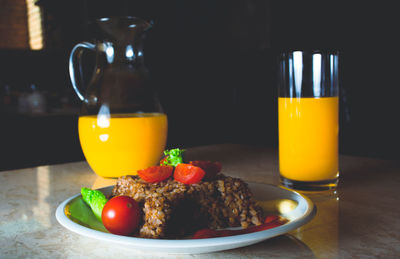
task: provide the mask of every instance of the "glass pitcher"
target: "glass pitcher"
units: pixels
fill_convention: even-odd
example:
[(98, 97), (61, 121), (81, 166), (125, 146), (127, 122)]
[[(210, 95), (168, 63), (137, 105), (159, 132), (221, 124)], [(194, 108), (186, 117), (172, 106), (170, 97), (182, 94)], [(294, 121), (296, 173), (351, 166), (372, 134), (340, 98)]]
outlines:
[[(151, 27), (149, 23), (141, 19), (133, 17), (115, 17), (111, 18), (102, 18), (95, 21), (95, 29), (96, 37), (95, 42), (83, 42), (76, 45), (71, 52), (69, 62), (69, 69), (72, 85), (77, 95), (83, 101), (78, 123), (79, 137), (82, 149), (86, 159), (93, 171), (97, 174), (104, 177), (118, 177), (124, 175), (135, 175), (137, 170), (158, 164), (166, 144), (167, 136), (167, 117), (152, 86), (148, 72), (143, 62), (143, 42), (145, 32)], [(96, 55), (94, 72), (85, 90), (82, 91), (83, 79), (81, 61), (82, 53), (87, 50), (94, 51)]]

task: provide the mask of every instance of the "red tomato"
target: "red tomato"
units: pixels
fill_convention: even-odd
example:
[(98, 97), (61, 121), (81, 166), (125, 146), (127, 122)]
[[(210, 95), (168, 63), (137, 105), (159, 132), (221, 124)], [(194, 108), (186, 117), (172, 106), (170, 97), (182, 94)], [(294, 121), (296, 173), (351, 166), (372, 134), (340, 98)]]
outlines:
[(190, 161), (189, 163), (192, 165), (197, 166), (201, 168), (205, 171), (206, 175), (204, 176), (204, 180), (211, 180), (220, 172), (222, 168), (222, 164), (220, 162), (202, 161)]
[(197, 183), (201, 181), (205, 174), (205, 171), (199, 167), (193, 165), (181, 163), (176, 166), (174, 173), (174, 178), (175, 180), (185, 184), (193, 184)]
[(224, 237), (236, 235), (252, 233), (269, 229), (277, 227), (283, 225), (288, 222), (288, 220), (280, 216), (276, 215), (271, 215), (273, 216), (268, 216), (265, 220), (263, 224), (256, 226), (252, 226), (248, 228), (244, 229), (232, 230), (222, 230), (202, 229), (200, 230), (195, 233), (192, 238), (194, 239), (211, 238), (220, 237)]
[(264, 220), (264, 222), (265, 224), (275, 222), (285, 221), (286, 219), (285, 220), (282, 216), (276, 215), (271, 215), (267, 216)]
[(265, 230), (273, 228), (280, 226), (284, 224), (283, 222), (274, 221), (269, 223), (264, 223), (260, 225), (256, 226), (252, 226), (248, 228), (243, 230), (243, 234), (247, 233), (251, 233)]
[(192, 239), (200, 239), (207, 238), (218, 237), (217, 230), (209, 229), (200, 229), (202, 230), (198, 230), (193, 236)]
[(108, 231), (114, 234), (121, 235), (129, 235), (133, 233), (137, 229), (140, 222), (140, 218), (141, 214), (139, 206), (137, 202), (133, 198), (126, 196), (116, 196), (108, 201), (105, 205), (102, 212), (102, 220), (103, 224)]
[(164, 180), (169, 178), (172, 174), (173, 170), (173, 166), (152, 166), (150, 167), (145, 169), (139, 170), (137, 172), (140, 178), (147, 182), (151, 183), (160, 182)]

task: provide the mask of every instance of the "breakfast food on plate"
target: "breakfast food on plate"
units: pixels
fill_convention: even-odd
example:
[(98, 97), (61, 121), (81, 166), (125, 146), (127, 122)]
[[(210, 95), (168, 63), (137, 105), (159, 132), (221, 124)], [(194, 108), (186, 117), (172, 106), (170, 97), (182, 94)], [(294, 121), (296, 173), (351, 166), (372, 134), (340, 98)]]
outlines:
[[(90, 206), (97, 217), (102, 214), (102, 221), (107, 230), (115, 234), (131, 235), (146, 238), (179, 238), (191, 236), (194, 238), (218, 237), (249, 233), (264, 230), (284, 224), (287, 220), (275, 215), (272, 221), (270, 216), (265, 219), (261, 207), (257, 205), (247, 184), (239, 178), (230, 177), (220, 173), (222, 168), (221, 163), (208, 161), (192, 161), (185, 163), (182, 157), (183, 150), (177, 149), (164, 151), (165, 157), (160, 161), (160, 165), (138, 170), (137, 175), (129, 175), (120, 177), (113, 188), (109, 202), (99, 191), (82, 188), (82, 195), (86, 203)], [(220, 230), (228, 227), (242, 227), (242, 230)], [(124, 224), (130, 227), (124, 230)], [(130, 221), (136, 221), (132, 225)]]
[[(261, 225), (263, 216), (261, 207), (257, 206), (246, 183), (240, 179), (218, 174), (221, 169), (221, 164), (217, 162), (203, 161), (192, 161), (188, 163), (183, 163), (182, 159), (175, 158), (182, 156), (182, 152), (177, 149), (166, 152), (166, 157), (161, 161), (161, 165), (138, 171), (138, 176), (123, 176), (119, 178), (112, 192), (112, 196), (129, 196), (136, 200), (143, 209), (143, 221), (137, 236), (151, 238), (180, 237), (191, 233), (202, 228), (210, 228), (215, 229), (240, 226), (244, 228), (253, 225)], [(156, 181), (158, 176), (161, 181)]]
[(197, 230), (201, 228), (211, 228), (215, 229), (229, 227), (241, 226), (245, 228), (251, 225), (260, 225), (262, 222), (262, 212), (261, 208), (257, 206), (247, 185), (240, 179), (225, 176), (221, 174), (211, 181), (203, 181), (196, 184), (184, 184), (173, 179), (169, 179), (156, 183), (147, 183), (137, 176), (124, 176), (118, 179), (117, 183), (114, 188), (112, 194), (116, 196), (124, 195), (134, 198), (143, 208), (143, 224), (139, 231), (139, 236), (150, 238), (179, 237)]

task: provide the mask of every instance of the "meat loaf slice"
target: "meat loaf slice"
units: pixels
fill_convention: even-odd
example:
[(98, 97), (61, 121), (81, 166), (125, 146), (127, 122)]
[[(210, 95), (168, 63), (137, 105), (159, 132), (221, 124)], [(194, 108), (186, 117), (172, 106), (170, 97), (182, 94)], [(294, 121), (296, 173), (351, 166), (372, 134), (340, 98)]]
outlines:
[(145, 182), (136, 176), (124, 176), (119, 178), (112, 192), (112, 196), (126, 195), (131, 197), (140, 203), (143, 209), (143, 221), (139, 231), (139, 236), (149, 238), (169, 238), (180, 237), (188, 234), (202, 227), (207, 227), (216, 229), (220, 228), (241, 226), (246, 228), (250, 225), (257, 225), (261, 224), (262, 216), (262, 209), (256, 205), (251, 192), (246, 183), (239, 179), (225, 176), (220, 174), (214, 181), (205, 181), (198, 184), (186, 185), (171, 179), (166, 180), (158, 183), (149, 183)]

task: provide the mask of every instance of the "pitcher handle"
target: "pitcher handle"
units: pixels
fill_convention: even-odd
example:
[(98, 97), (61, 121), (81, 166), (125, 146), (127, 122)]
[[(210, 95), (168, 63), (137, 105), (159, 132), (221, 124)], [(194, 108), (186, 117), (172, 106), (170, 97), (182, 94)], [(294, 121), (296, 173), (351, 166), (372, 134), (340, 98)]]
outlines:
[[(72, 50), (69, 59), (69, 72), (71, 81), (73, 88), (80, 99), (80, 100), (84, 101), (85, 99), (84, 95), (80, 91), (76, 82), (76, 76), (79, 76), (81, 80), (79, 81), (83, 82), (82, 75), (82, 71), (80, 59), (82, 54), (85, 49), (94, 50), (95, 50), (96, 46), (95, 44), (88, 42), (82, 42), (75, 45)], [(76, 69), (77, 66), (80, 69)]]

